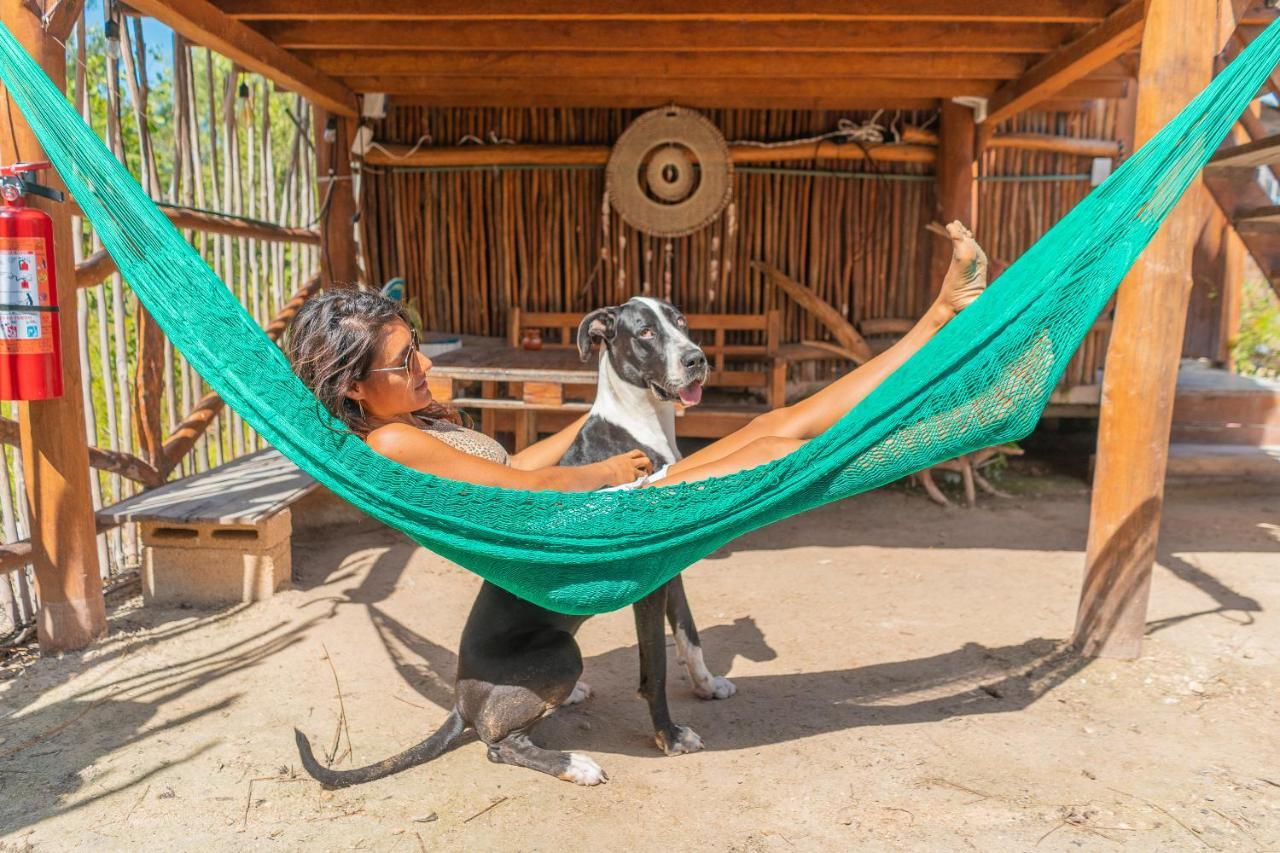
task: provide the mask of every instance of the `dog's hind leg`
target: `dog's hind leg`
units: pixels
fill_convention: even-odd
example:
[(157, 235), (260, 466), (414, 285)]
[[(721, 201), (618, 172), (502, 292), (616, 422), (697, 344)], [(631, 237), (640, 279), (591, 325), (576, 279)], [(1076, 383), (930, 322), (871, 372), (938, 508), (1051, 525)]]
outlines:
[(525, 733), (510, 734), (498, 742), (489, 745), (487, 755), (490, 761), (524, 767), (542, 772), (579, 785), (592, 786), (607, 781), (607, 775), (595, 761), (584, 755), (545, 749), (534, 744)]
[(726, 677), (713, 675), (706, 666), (697, 630), (683, 586), (681, 575), (676, 575), (666, 586), (666, 614), (675, 638), (677, 660), (686, 667), (696, 696), (703, 699), (725, 699), (735, 694), (736, 686)]
[(655, 732), (655, 742), (668, 756), (697, 751), (703, 748), (703, 741), (692, 729), (674, 723), (671, 718), (666, 693), (666, 657), (664, 611), (667, 598), (665, 585), (633, 605), (640, 656), (640, 679), (639, 696), (647, 702)]

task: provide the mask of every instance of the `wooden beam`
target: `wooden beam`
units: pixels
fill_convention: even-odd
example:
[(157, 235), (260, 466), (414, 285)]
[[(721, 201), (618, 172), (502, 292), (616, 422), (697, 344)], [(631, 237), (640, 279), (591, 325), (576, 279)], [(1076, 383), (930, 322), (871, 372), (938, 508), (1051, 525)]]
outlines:
[(1067, 137), (1050, 134), (1025, 133), (1010, 133), (993, 136), (987, 143), (987, 148), (1008, 148), (1032, 151), (1041, 151), (1090, 157), (1119, 157), (1122, 152), (1122, 145), (1117, 140)]
[[(414, 147), (396, 143), (377, 143), (365, 156), (364, 163), (381, 167), (478, 167), (499, 165), (546, 166), (604, 166), (613, 150), (608, 146), (562, 145), (528, 145), (518, 144)], [(924, 134), (921, 143), (889, 144), (867, 147), (832, 141), (765, 147), (742, 145), (730, 146), (730, 157), (735, 164), (801, 161), (817, 159), (848, 160), (870, 159), (877, 162), (932, 163), (937, 159), (937, 135)], [(1069, 137), (1049, 134), (1020, 133), (998, 135), (988, 142), (988, 147), (1041, 151), (1091, 157), (1119, 157), (1122, 144), (1114, 140)], [(96, 255), (83, 263), (89, 264)]]
[[(334, 116), (331, 122), (329, 114), (317, 107), (314, 111), (313, 135), (318, 186), (321, 200), (320, 221), (321, 249), (320, 254), (322, 287), (355, 287), (359, 282), (358, 254), (355, 239), (355, 203), (350, 151), (355, 126), (353, 121)], [(332, 134), (333, 141), (325, 141), (326, 131)]]
[(596, 0), (470, 0), (463, 4), (452, 0), (327, 0), (322, 4), (309, 0), (214, 0), (226, 14), (239, 20), (363, 20), (516, 19), (520, 20), (631, 19), (662, 20), (704, 19), (777, 21), (795, 18), (846, 22), (869, 21), (962, 21), (987, 23), (1040, 22), (1092, 24), (1104, 19), (1114, 6), (1113, 0), (1021, 0), (1017, 3), (975, 3), (970, 0), (865, 0), (854, 5), (843, 0), (810, 0), (801, 4), (790, 0), (617, 0), (604, 5)]
[[(563, 106), (654, 106), (672, 102), (710, 108), (852, 108), (872, 97), (886, 102), (968, 96), (987, 97), (995, 91), (1000, 80), (874, 78), (836, 81), (820, 77), (801, 79), (745, 78), (553, 77), (355, 77), (343, 78), (358, 92), (383, 92), (394, 97), (429, 98), (444, 106), (460, 102), (485, 103), (494, 106), (531, 106), (534, 101)], [(1075, 98), (1121, 98), (1127, 90), (1125, 80), (1085, 80), (1074, 83), (1068, 92)]]
[(117, 265), (105, 249), (100, 249), (75, 266), (75, 284), (77, 288), (91, 287), (99, 284), (107, 277), (118, 271)]
[(301, 94), (317, 105), (339, 115), (353, 117), (358, 115), (355, 95), (340, 83), (320, 73), (246, 25), (227, 16), (208, 0), (130, 0), (129, 5), (138, 11), (160, 21), (193, 42), (208, 47), (247, 69), (261, 74), (286, 89)]
[[(1163, 499), (1163, 487), (1178, 366), (1191, 287), (1192, 252), (1203, 221), (1202, 191), (1197, 182), (1177, 205), (1119, 288), (1103, 383), (1096, 472), (1094, 478), (1085, 573), (1074, 635), (1075, 645), (1085, 654), (1135, 658), (1141, 650)], [(1210, 81), (1216, 49), (1213, 26), (1191, 26), (1188, 22), (1213, 21), (1217, 0), (1151, 0), (1144, 25), (1137, 116), (1137, 139), (1147, 141)]]
[[(164, 479), (155, 467), (134, 455), (126, 452), (106, 450), (91, 446), (88, 449), (89, 465), (96, 469), (120, 475), (148, 487), (153, 487), (163, 483)], [(21, 442), (20, 433), (20, 425), (17, 421), (7, 418), (0, 418), (0, 442), (12, 446), (19, 446)]]
[(1005, 85), (992, 99), (988, 106), (988, 113), (984, 123), (991, 127), (1063, 91), (1067, 86), (1104, 65), (1138, 44), (1142, 37), (1142, 26), (1146, 0), (1130, 0), (1102, 23), (1081, 37), (1057, 50), (1037, 63), (1020, 79)]
[[(434, 167), (511, 165), (546, 166), (602, 166), (607, 163), (612, 149), (608, 146), (502, 145), (479, 145), (448, 147), (422, 147), (415, 149), (406, 145), (380, 143), (366, 154), (364, 162), (373, 166)], [(891, 144), (866, 147), (825, 141), (767, 148), (742, 145), (730, 146), (730, 157), (735, 164), (746, 164), (819, 159), (850, 160), (870, 159), (879, 162), (932, 163), (936, 157), (933, 145)]]
[[(40, 605), (36, 621), (41, 651), (46, 654), (85, 647), (107, 630), (97, 551), (79, 361), (79, 341), (74, 310), (65, 310), (59, 329), (63, 371), (63, 397), (18, 404), (20, 439), (32, 533), (30, 560), (34, 568)], [(23, 0), (0, 0), (0, 20), (58, 88), (65, 87), (66, 54), (64, 46), (44, 31), (41, 20)], [(76, 305), (71, 219), (68, 207), (32, 197), (27, 204), (44, 210), (53, 219), (53, 263), (67, 272), (57, 280), (57, 299), (62, 306)], [(44, 159), (42, 147), (16, 108), (0, 112), (0, 162)], [(48, 176), (53, 187), (63, 189), (55, 173)]]
[[(939, 51), (935, 53), (855, 53), (839, 51), (789, 52), (763, 58), (759, 51), (702, 51), (690, 49), (646, 52), (642, 66), (646, 77), (691, 77), (800, 78), (889, 77), (958, 79), (975, 78), (1010, 80), (1021, 76), (1027, 64), (1025, 55)], [(556, 51), (465, 51), (431, 52), (399, 49), (379, 51), (341, 50), (298, 51), (300, 56), (323, 72), (336, 76), (487, 77), (624, 77), (636, 74), (635, 54), (605, 50)], [(1099, 71), (1112, 76), (1132, 76), (1115, 63)]]
[(161, 205), (161, 210), (175, 227), (248, 238), (257, 240), (317, 245), (321, 242), (321, 233), (313, 229), (277, 225), (272, 223), (249, 220), (238, 217), (165, 205)]
[[(974, 111), (968, 107), (945, 101), (941, 107), (939, 127), (939, 151), (936, 172), (936, 197), (934, 220), (944, 225), (957, 220), (977, 233), (977, 188), (976, 175), (977, 143)], [(953, 247), (950, 238), (931, 231), (930, 246), (931, 256), (930, 277), (922, 291), (931, 302), (940, 292), (944, 277), (950, 266)], [(984, 235), (978, 234), (978, 239), (982, 241)]]
[[(344, 20), (265, 21), (255, 28), (269, 41), (286, 50), (337, 48), (349, 50), (413, 49), (421, 51), (514, 50), (599, 50), (603, 44), (614, 50), (650, 52), (676, 49), (786, 51), (854, 50), (876, 52), (912, 52), (1044, 53), (1057, 49), (1073, 30), (1067, 25), (1039, 23), (976, 23), (924, 22), (907, 27), (892, 21), (870, 21), (854, 26), (834, 26), (824, 21), (781, 21), (764, 24), (736, 20), (714, 21), (577, 20), (567, 21), (517, 21), (503, 20), (376, 21)], [(162, 0), (145, 0), (149, 4), (161, 4)]]

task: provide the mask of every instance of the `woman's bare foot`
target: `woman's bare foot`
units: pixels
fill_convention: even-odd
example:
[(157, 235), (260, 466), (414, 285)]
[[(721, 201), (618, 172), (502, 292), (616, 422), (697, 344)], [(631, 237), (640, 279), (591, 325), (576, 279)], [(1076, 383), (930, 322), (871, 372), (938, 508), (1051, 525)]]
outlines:
[(987, 286), (987, 257), (968, 229), (957, 220), (946, 226), (947, 234), (953, 242), (953, 257), (938, 299), (958, 313), (974, 301)]

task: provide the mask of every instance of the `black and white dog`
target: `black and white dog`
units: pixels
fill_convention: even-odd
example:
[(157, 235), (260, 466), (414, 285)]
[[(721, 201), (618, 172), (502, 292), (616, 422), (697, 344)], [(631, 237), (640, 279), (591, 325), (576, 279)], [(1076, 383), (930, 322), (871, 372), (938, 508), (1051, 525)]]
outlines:
[[(592, 694), (588, 685), (579, 681), (584, 663), (573, 635), (589, 617), (567, 615), (545, 610), (485, 581), (465, 625), (459, 649), (454, 708), (440, 728), (422, 742), (391, 758), (359, 769), (336, 771), (319, 765), (304, 734), (294, 730), (301, 760), (308, 773), (328, 787), (343, 787), (387, 776), (438, 757), (469, 726), (486, 745), (490, 761), (528, 767), (581, 785), (596, 785), (608, 777), (589, 756), (540, 748), (528, 736), (536, 723), (560, 706), (583, 701)], [(584, 361), (590, 357), (594, 341), (602, 343), (597, 396), (587, 420), (561, 464), (586, 465), (638, 447), (650, 457), (656, 471), (680, 459), (674, 432), (676, 399), (689, 406), (698, 403), (709, 366), (703, 352), (689, 339), (685, 317), (670, 304), (649, 298), (635, 298), (622, 305), (597, 310), (583, 318), (578, 331), (578, 348)], [(670, 756), (700, 750), (704, 743), (694, 731), (672, 721), (666, 695), (665, 616), (675, 634), (677, 656), (686, 666), (696, 695), (707, 700), (733, 696), (735, 685), (708, 672), (681, 579), (679, 575), (633, 606), (640, 654), (640, 695), (648, 704), (658, 747)]]

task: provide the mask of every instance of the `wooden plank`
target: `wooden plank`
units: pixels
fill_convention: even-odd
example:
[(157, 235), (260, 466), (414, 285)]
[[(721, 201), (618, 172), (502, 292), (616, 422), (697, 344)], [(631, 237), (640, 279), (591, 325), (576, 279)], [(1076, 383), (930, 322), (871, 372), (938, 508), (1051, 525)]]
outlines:
[(452, 404), (458, 408), (473, 408), (505, 411), (534, 410), (586, 412), (591, 408), (591, 403), (579, 401), (562, 401), (558, 403), (538, 401), (530, 401), (523, 399), (516, 400), (503, 398), (465, 397), (453, 398)]
[(100, 511), (99, 516), (117, 523), (145, 521), (183, 523), (253, 524), (277, 513), (317, 487), (318, 483), (274, 449), (268, 448), (239, 458), (209, 471), (179, 480), (140, 494)]
[(193, 42), (208, 47), (247, 69), (259, 73), (288, 90), (298, 92), (320, 107), (342, 116), (354, 117), (358, 115), (355, 95), (337, 81), (317, 71), (244, 24), (224, 14), (214, 5), (206, 0), (130, 0), (129, 5), (140, 13), (155, 18)]
[(524, 381), (522, 388), (522, 399), (525, 404), (532, 407), (558, 408), (564, 401), (562, 384), (553, 382)]
[[(88, 443), (86, 439), (78, 329), (74, 310), (67, 310), (59, 329), (63, 369), (63, 395), (59, 398), (18, 404), (23, 471), (27, 488), (26, 499), (33, 513), (30, 561), (33, 565), (40, 605), (36, 618), (40, 649), (45, 654), (83, 648), (107, 630), (89, 477)], [(66, 53), (64, 45), (45, 32), (41, 19), (24, 0), (0, 0), (0, 20), (60, 90), (66, 85)], [(67, 206), (29, 196), (27, 205), (45, 211), (52, 220), (55, 265), (65, 273), (56, 280), (56, 291), (60, 305), (76, 306), (71, 213)], [(27, 160), (44, 160), (42, 147), (16, 107), (0, 114), (0, 138), (10, 145), (8, 157), (17, 149)], [(59, 190), (63, 188), (55, 173), (49, 173), (49, 183)]]
[(1249, 168), (1280, 162), (1280, 135), (1272, 135), (1246, 143), (1219, 150), (1211, 158), (1206, 168), (1240, 167)]
[[(691, 49), (652, 51), (644, 56), (644, 74), (651, 77), (790, 78), (834, 78), (889, 77), (1010, 80), (1020, 77), (1026, 69), (1027, 57), (1017, 54), (941, 52), (931, 53), (858, 53), (827, 51), (778, 53), (764, 60), (758, 51), (703, 51)], [(603, 50), (551, 51), (465, 51), (431, 52), (399, 49), (378, 51), (352, 50), (301, 50), (298, 55), (323, 72), (339, 77), (356, 75), (381, 77), (402, 76), (463, 77), (477, 75), (507, 77), (615, 77), (635, 74), (635, 58), (631, 53)], [(1127, 68), (1110, 68), (1111, 76), (1128, 77)]]
[(991, 100), (984, 124), (991, 127), (1059, 93), (1071, 84), (1138, 44), (1142, 37), (1145, 5), (1150, 0), (1131, 0), (1089, 32), (1054, 52), (1029, 69), (1023, 77), (1002, 87)]
[[(598, 50), (600, 45), (609, 45), (611, 49), (644, 52), (673, 49), (787, 51), (855, 50), (879, 53), (905, 51), (932, 53), (944, 46), (949, 52), (1003, 53), (1046, 53), (1057, 49), (1073, 30), (1067, 25), (1047, 23), (955, 23), (931, 20), (907, 27), (895, 21), (868, 21), (856, 26), (832, 26), (828, 21), (788, 20), (763, 23), (737, 20), (686, 20), (664, 21), (624, 20), (517, 21), (508, 19), (469, 21), (447, 20), (411, 21), (324, 20), (262, 21), (255, 28), (269, 41), (286, 50), (338, 48), (350, 50), (412, 49), (423, 51), (492, 50)], [(158, 5), (162, 0), (145, 0), (150, 5)]]
[(848, 320), (811, 288), (790, 278), (773, 266), (759, 261), (753, 261), (750, 267), (764, 274), (767, 280), (793, 299), (802, 307), (813, 315), (830, 332), (840, 346), (854, 354), (856, 361), (860, 364), (871, 359), (873, 354), (867, 343)]
[[(439, 92), (427, 94), (393, 96), (389, 101), (393, 107), (431, 107), (476, 108), (519, 106), (530, 108), (571, 108), (600, 106), (600, 98), (596, 96), (567, 96), (558, 93), (544, 92), (524, 96), (518, 104), (507, 103), (508, 97), (496, 98), (491, 95), (464, 95)], [(831, 98), (788, 99), (783, 97), (771, 98), (766, 107), (776, 109), (829, 110), (886, 110), (921, 111), (937, 110), (939, 103), (938, 98), (892, 98), (856, 92), (842, 92)], [(663, 105), (648, 98), (623, 95), (607, 105), (619, 109), (647, 109)], [(726, 104), (702, 97), (691, 97), (682, 105), (703, 109), (727, 108)], [(1083, 111), (1093, 106), (1088, 100), (1055, 105), (1063, 111)]]
[(714, 19), (774, 21), (798, 18), (847, 22), (870, 21), (962, 21), (992, 23), (1011, 22), (1098, 23), (1114, 8), (1114, 0), (1021, 0), (1017, 3), (975, 3), (970, 0), (865, 0), (854, 5), (844, 0), (809, 0), (803, 3), (785, 0), (614, 0), (606, 5), (594, 0), (470, 0), (464, 4), (453, 0), (327, 0), (322, 5), (310, 0), (215, 0), (216, 5), (227, 15), (241, 21), (293, 20), (386, 20), (391, 21), (453, 19), (477, 20), (496, 19), (541, 20), (601, 19), (658, 20)]
[[(1169, 216), (1118, 291), (1103, 384), (1096, 473), (1094, 479), (1085, 573), (1074, 635), (1075, 645), (1085, 655), (1136, 657), (1141, 651), (1161, 512), (1175, 386), (1191, 285), (1191, 253), (1202, 223), (1202, 190), (1194, 185)], [(1216, 12), (1216, 0), (1151, 0), (1144, 25), (1137, 116), (1137, 139), (1145, 142), (1210, 82), (1216, 49), (1214, 27), (1189, 26), (1187, 22), (1212, 21)]]

